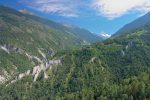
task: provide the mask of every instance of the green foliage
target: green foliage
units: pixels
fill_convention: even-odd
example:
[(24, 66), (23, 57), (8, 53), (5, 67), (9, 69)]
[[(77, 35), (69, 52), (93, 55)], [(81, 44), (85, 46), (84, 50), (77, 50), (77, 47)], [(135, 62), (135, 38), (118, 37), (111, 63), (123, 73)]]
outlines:
[[(149, 28), (143, 28), (135, 31), (131, 34), (124, 34), (120, 36), (115, 38), (111, 38), (103, 42), (97, 43), (90, 46), (85, 46), (79, 49), (66, 50), (60, 51), (56, 54), (55, 54), (54, 58), (61, 58), (62, 64), (58, 66), (54, 66), (48, 73), (49, 77), (47, 80), (40, 80), (40, 76), (38, 81), (32, 83), (32, 77), (30, 76), (23, 79), (13, 84), (4, 85), (0, 85), (0, 99), (13, 99), (18, 100), (22, 99), (39, 100), (37, 99), (44, 100), (80, 100), (78, 99), (87, 100), (149, 100), (150, 98), (150, 37), (150, 32)], [(40, 28), (43, 26), (34, 26), (32, 22), (28, 28), (27, 27), (28, 31), (33, 30), (29, 28), (33, 28), (37, 29), (30, 33), (30, 37), (31, 35), (35, 41), (34, 45), (30, 45), (31, 49), (26, 50), (32, 52), (32, 50), (36, 53), (34, 46), (39, 47), (37, 46), (42, 46), (43, 48), (47, 47), (52, 44), (55, 44), (61, 38), (56, 38), (56, 41), (52, 41), (47, 38), (51, 34), (44, 34), (41, 36), (40, 32), (49, 31), (47, 28)], [(2, 50), (0, 54), (6, 58), (3, 60), (0, 58), (3, 62), (2, 65), (8, 66), (13, 63), (19, 66), (27, 65), (28, 61), (24, 56), (17, 54), (9, 55)], [(47, 39), (41, 42), (41, 41), (36, 38), (34, 38), (34, 34), (38, 35), (42, 39)], [(62, 37), (63, 28), (57, 33)], [(24, 61), (20, 60), (16, 61), (15, 57), (19, 58), (24, 59)], [(11, 41), (17, 44), (12, 38), (10, 38)], [(26, 49), (30, 46), (24, 47), (26, 45), (21, 45)], [(63, 46), (62, 44), (58, 42), (59, 46)], [(49, 24), (44, 21), (44, 23), (42, 19), (42, 23)], [(50, 32), (55, 32), (55, 30), (51, 30)], [(26, 68), (21, 68), (20, 71), (25, 69)], [(49, 43), (45, 45), (45, 42)], [(6, 60), (7, 57), (10, 60)], [(58, 49), (57, 46), (53, 45)]]
[(85, 87), (79, 87), (81, 88), (80, 92), (78, 89), (77, 92), (73, 84), (77, 84), (81, 86), (81, 84), (76, 83), (72, 83), (72, 85), (70, 89), (64, 88), (66, 86), (61, 86), (64, 84), (62, 80), (62, 82), (54, 82), (54, 84), (49, 80), (32, 83), (30, 78), (23, 79), (23, 80), (16, 83), (8, 86), (6, 87), (1, 85), (0, 90), (1, 88), (0, 95), (0, 99), (16, 99), (16, 98), (20, 100), (21, 99), (28, 99), (32, 100), (37, 99), (43, 100), (44, 99), (62, 99), (64, 100), (69, 99), (78, 100), (76, 99), (89, 100), (111, 100), (109, 99), (115, 100), (116, 98), (120, 100), (139, 100), (143, 99), (148, 100), (150, 99), (150, 76), (149, 72), (144, 72), (139, 75), (130, 77), (131, 78), (124, 79), (117, 83), (113, 83), (105, 82), (101, 84), (94, 85), (92, 88), (91, 86)]
[(23, 72), (27, 70), (32, 68), (33, 66), (33, 65), (29, 59), (25, 56), (20, 54), (12, 53), (11, 55), (7, 53), (4, 51), (0, 50), (0, 63), (1, 69), (5, 69), (9, 71), (13, 70), (21, 72)]
[[(38, 51), (39, 47), (40, 48), (44, 49), (43, 52), (48, 55), (49, 60), (51, 56), (49, 56), (53, 52), (75, 48), (79, 48), (82, 45), (84, 45), (92, 42), (91, 38), (95, 39), (96, 36), (87, 31), (83, 29), (78, 28), (74, 29), (74, 28), (67, 27), (59, 23), (58, 23), (33, 15), (24, 14), (20, 12), (13, 9), (2, 6), (0, 6), (0, 46), (6, 45), (10, 45), (21, 49), (30, 54), (38, 57), (41, 58), (41, 56)], [(7, 54), (0, 49), (0, 66), (2, 69), (7, 68), (4, 70), (11, 70), (11, 66), (15, 66), (19, 68), (18, 69), (17, 71), (21, 72), (31, 68), (32, 65), (25, 55), (15, 54), (16, 53), (12, 52), (9, 54)], [(83, 36), (84, 35), (87, 34), (91, 37), (89, 38), (83, 38), (85, 37), (80, 38), (80, 36), (81, 32)], [(97, 40), (93, 40), (93, 41), (97, 41), (101, 39), (97, 37)], [(86, 44), (84, 41), (85, 39), (87, 42)]]

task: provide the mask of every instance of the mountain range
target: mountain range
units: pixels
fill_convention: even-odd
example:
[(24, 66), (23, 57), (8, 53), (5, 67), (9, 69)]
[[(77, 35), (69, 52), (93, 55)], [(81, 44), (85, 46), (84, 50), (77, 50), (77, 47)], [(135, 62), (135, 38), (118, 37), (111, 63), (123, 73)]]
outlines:
[[(70, 27), (63, 25), (63, 24), (52, 21), (33, 15), (26, 13), (22, 13), (13, 9), (2, 6), (0, 6), (1, 20), (1, 36), (3, 31), (3, 33), (7, 33), (6, 31), (10, 30), (13, 33), (8, 32), (8, 35), (14, 35), (18, 34), (15, 37), (19, 39), (21, 36), (25, 38), (19, 40), (23, 42), (22, 43), (26, 43), (24, 39), (29, 39), (28, 42), (35, 41), (35, 45), (37, 42), (37, 41), (46, 46), (48, 43), (43, 43), (44, 41), (43, 39), (47, 39), (45, 41), (50, 43), (48, 44), (51, 45), (52, 49), (64, 49), (69, 47), (83, 45), (92, 43), (103, 40), (99, 37), (98, 37), (87, 30), (77, 27)], [(24, 44), (25, 47), (28, 44)], [(14, 43), (15, 41), (17, 39), (14, 39)], [(7, 34), (2, 34), (5, 35)], [(18, 36), (21, 35), (20, 37)], [(20, 43), (22, 42), (18, 42)]]
[(150, 18), (149, 20), (150, 16), (150, 12), (145, 15), (141, 17), (130, 23), (126, 25), (115, 33), (114, 36), (118, 36), (122, 34), (126, 34), (131, 33), (137, 30), (142, 30), (144, 28), (148, 28), (149, 30), (150, 24)]
[[(6, 70), (14, 70), (15, 67), (15, 72), (21, 71), (25, 71), (26, 69), (31, 68), (36, 65), (39, 64), (39, 61), (42, 62), (40, 59), (44, 59), (45, 60), (41, 54), (41, 52), (46, 54), (49, 58), (53, 55), (58, 51), (70, 49), (74, 49), (80, 47), (84, 45), (88, 45), (102, 40), (102, 38), (95, 35), (90, 32), (89, 31), (75, 26), (69, 27), (65, 25), (39, 17), (33, 14), (27, 13), (3, 6), (0, 6), (0, 57), (1, 55), (0, 62), (1, 60), (0, 66)], [(3, 71), (0, 73), (4, 73)], [(3, 80), (6, 78), (2, 78)], [(10, 66), (12, 67), (7, 67)]]
[(4, 7), (0, 7), (0, 68), (0, 99), (17, 100), (25, 99), (26, 100), (58, 100), (106, 100), (150, 100), (150, 32), (149, 13), (134, 21), (126, 25), (115, 34), (111, 37), (106, 40), (102, 41), (102, 39), (86, 30), (72, 25), (66, 24), (62, 24), (51, 21), (32, 15), (24, 14), (10, 8)]

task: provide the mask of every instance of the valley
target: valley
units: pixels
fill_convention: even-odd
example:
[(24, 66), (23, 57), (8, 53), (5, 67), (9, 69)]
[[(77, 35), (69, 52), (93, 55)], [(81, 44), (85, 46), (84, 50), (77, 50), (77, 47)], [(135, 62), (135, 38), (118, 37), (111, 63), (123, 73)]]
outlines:
[(87, 30), (71, 25), (58, 23), (33, 15), (25, 14), (11, 8), (0, 6), (0, 100), (149, 100), (150, 98), (150, 32), (149, 13), (134, 21), (127, 25), (122, 29), (121, 29), (109, 38), (105, 40), (103, 38), (93, 34)]

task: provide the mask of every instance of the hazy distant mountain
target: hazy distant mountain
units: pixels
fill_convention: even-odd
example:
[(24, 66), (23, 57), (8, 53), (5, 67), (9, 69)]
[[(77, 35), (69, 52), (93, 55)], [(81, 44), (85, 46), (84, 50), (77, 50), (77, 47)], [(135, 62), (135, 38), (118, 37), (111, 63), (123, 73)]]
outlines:
[(130, 23), (126, 25), (114, 34), (113, 36), (119, 36), (119, 35), (131, 33), (137, 30), (140, 30), (144, 28), (149, 28), (150, 26), (150, 12), (145, 15), (141, 17)]
[(65, 23), (63, 23), (63, 25), (69, 28), (71, 32), (75, 34), (77, 36), (82, 40), (89, 41), (90, 43), (94, 43), (99, 42), (103, 40), (104, 40), (104, 38), (100, 36), (95, 35), (95, 34), (90, 32), (90, 31), (87, 30), (74, 25), (69, 24)]

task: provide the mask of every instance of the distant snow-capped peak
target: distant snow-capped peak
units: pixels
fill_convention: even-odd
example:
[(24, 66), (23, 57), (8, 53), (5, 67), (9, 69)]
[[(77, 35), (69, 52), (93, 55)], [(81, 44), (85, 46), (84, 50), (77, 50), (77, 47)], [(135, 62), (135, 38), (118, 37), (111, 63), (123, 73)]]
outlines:
[(106, 33), (101, 33), (100, 35), (103, 37), (107, 38), (111, 37), (111, 35)]
[(102, 33), (96, 34), (99, 36), (106, 39), (110, 37), (111, 37), (111, 35), (104, 32), (100, 32)]

